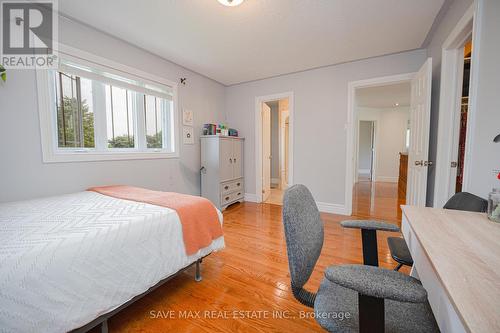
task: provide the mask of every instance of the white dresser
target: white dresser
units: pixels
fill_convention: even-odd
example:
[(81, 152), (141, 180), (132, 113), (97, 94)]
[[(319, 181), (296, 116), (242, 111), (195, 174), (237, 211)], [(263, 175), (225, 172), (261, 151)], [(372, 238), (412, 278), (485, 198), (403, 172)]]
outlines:
[(243, 202), (244, 198), (243, 159), (243, 148), (244, 138), (223, 136), (201, 136), (201, 192), (202, 196), (212, 201), (217, 208), (223, 210), (229, 205), (236, 202)]

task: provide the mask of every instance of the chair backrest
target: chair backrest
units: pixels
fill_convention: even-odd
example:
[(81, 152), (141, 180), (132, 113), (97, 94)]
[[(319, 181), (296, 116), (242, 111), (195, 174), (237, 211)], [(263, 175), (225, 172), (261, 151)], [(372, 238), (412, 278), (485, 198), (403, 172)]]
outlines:
[(488, 202), (484, 199), (473, 194), (466, 192), (459, 192), (452, 196), (447, 202), (444, 206), (445, 209), (458, 210), (476, 212), (486, 212), (488, 206)]
[(283, 219), (287, 249), (292, 288), (295, 297), (303, 303), (310, 306), (314, 299), (315, 295), (304, 290), (302, 288), (309, 279), (313, 271), (322, 248), (324, 236), (323, 223), (320, 217), (319, 211), (311, 193), (304, 185), (294, 185), (285, 191), (283, 202)]

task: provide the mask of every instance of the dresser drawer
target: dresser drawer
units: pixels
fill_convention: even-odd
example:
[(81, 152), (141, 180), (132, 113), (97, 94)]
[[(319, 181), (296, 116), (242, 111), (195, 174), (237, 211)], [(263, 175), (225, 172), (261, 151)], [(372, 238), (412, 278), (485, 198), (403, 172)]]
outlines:
[(231, 181), (222, 183), (221, 186), (220, 190), (223, 195), (237, 191), (243, 191), (244, 186), (243, 179), (238, 179)]
[(221, 206), (225, 206), (231, 203), (239, 200), (243, 198), (243, 191), (241, 190), (242, 191), (238, 191), (223, 195), (221, 195)]

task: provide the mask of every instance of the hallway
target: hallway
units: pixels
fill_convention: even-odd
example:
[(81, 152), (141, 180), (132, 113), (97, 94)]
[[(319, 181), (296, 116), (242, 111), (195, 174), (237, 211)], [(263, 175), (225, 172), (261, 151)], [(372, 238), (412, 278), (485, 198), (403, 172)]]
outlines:
[(401, 216), (402, 214), (400, 206), (405, 204), (406, 199), (398, 197), (398, 183), (382, 182), (375, 182), (363, 181), (355, 184), (353, 191), (353, 208), (352, 215), (366, 219), (374, 219), (383, 220), (391, 222), (396, 222), (399, 226), (401, 223)]

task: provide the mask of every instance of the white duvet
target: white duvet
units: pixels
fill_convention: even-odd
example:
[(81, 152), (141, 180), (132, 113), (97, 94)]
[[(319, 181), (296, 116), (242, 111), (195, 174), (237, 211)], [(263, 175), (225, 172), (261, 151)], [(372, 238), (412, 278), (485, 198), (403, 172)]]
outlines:
[[(223, 237), (214, 240), (211, 245), (192, 256), (186, 256), (179, 217), (174, 210), (152, 205), (118, 199), (91, 192), (82, 192), (63, 196), (19, 202), (0, 204), (0, 332), (65, 332), (79, 327), (112, 310), (201, 257), (224, 247)], [(219, 211), (219, 217), (222, 224), (222, 216)]]

